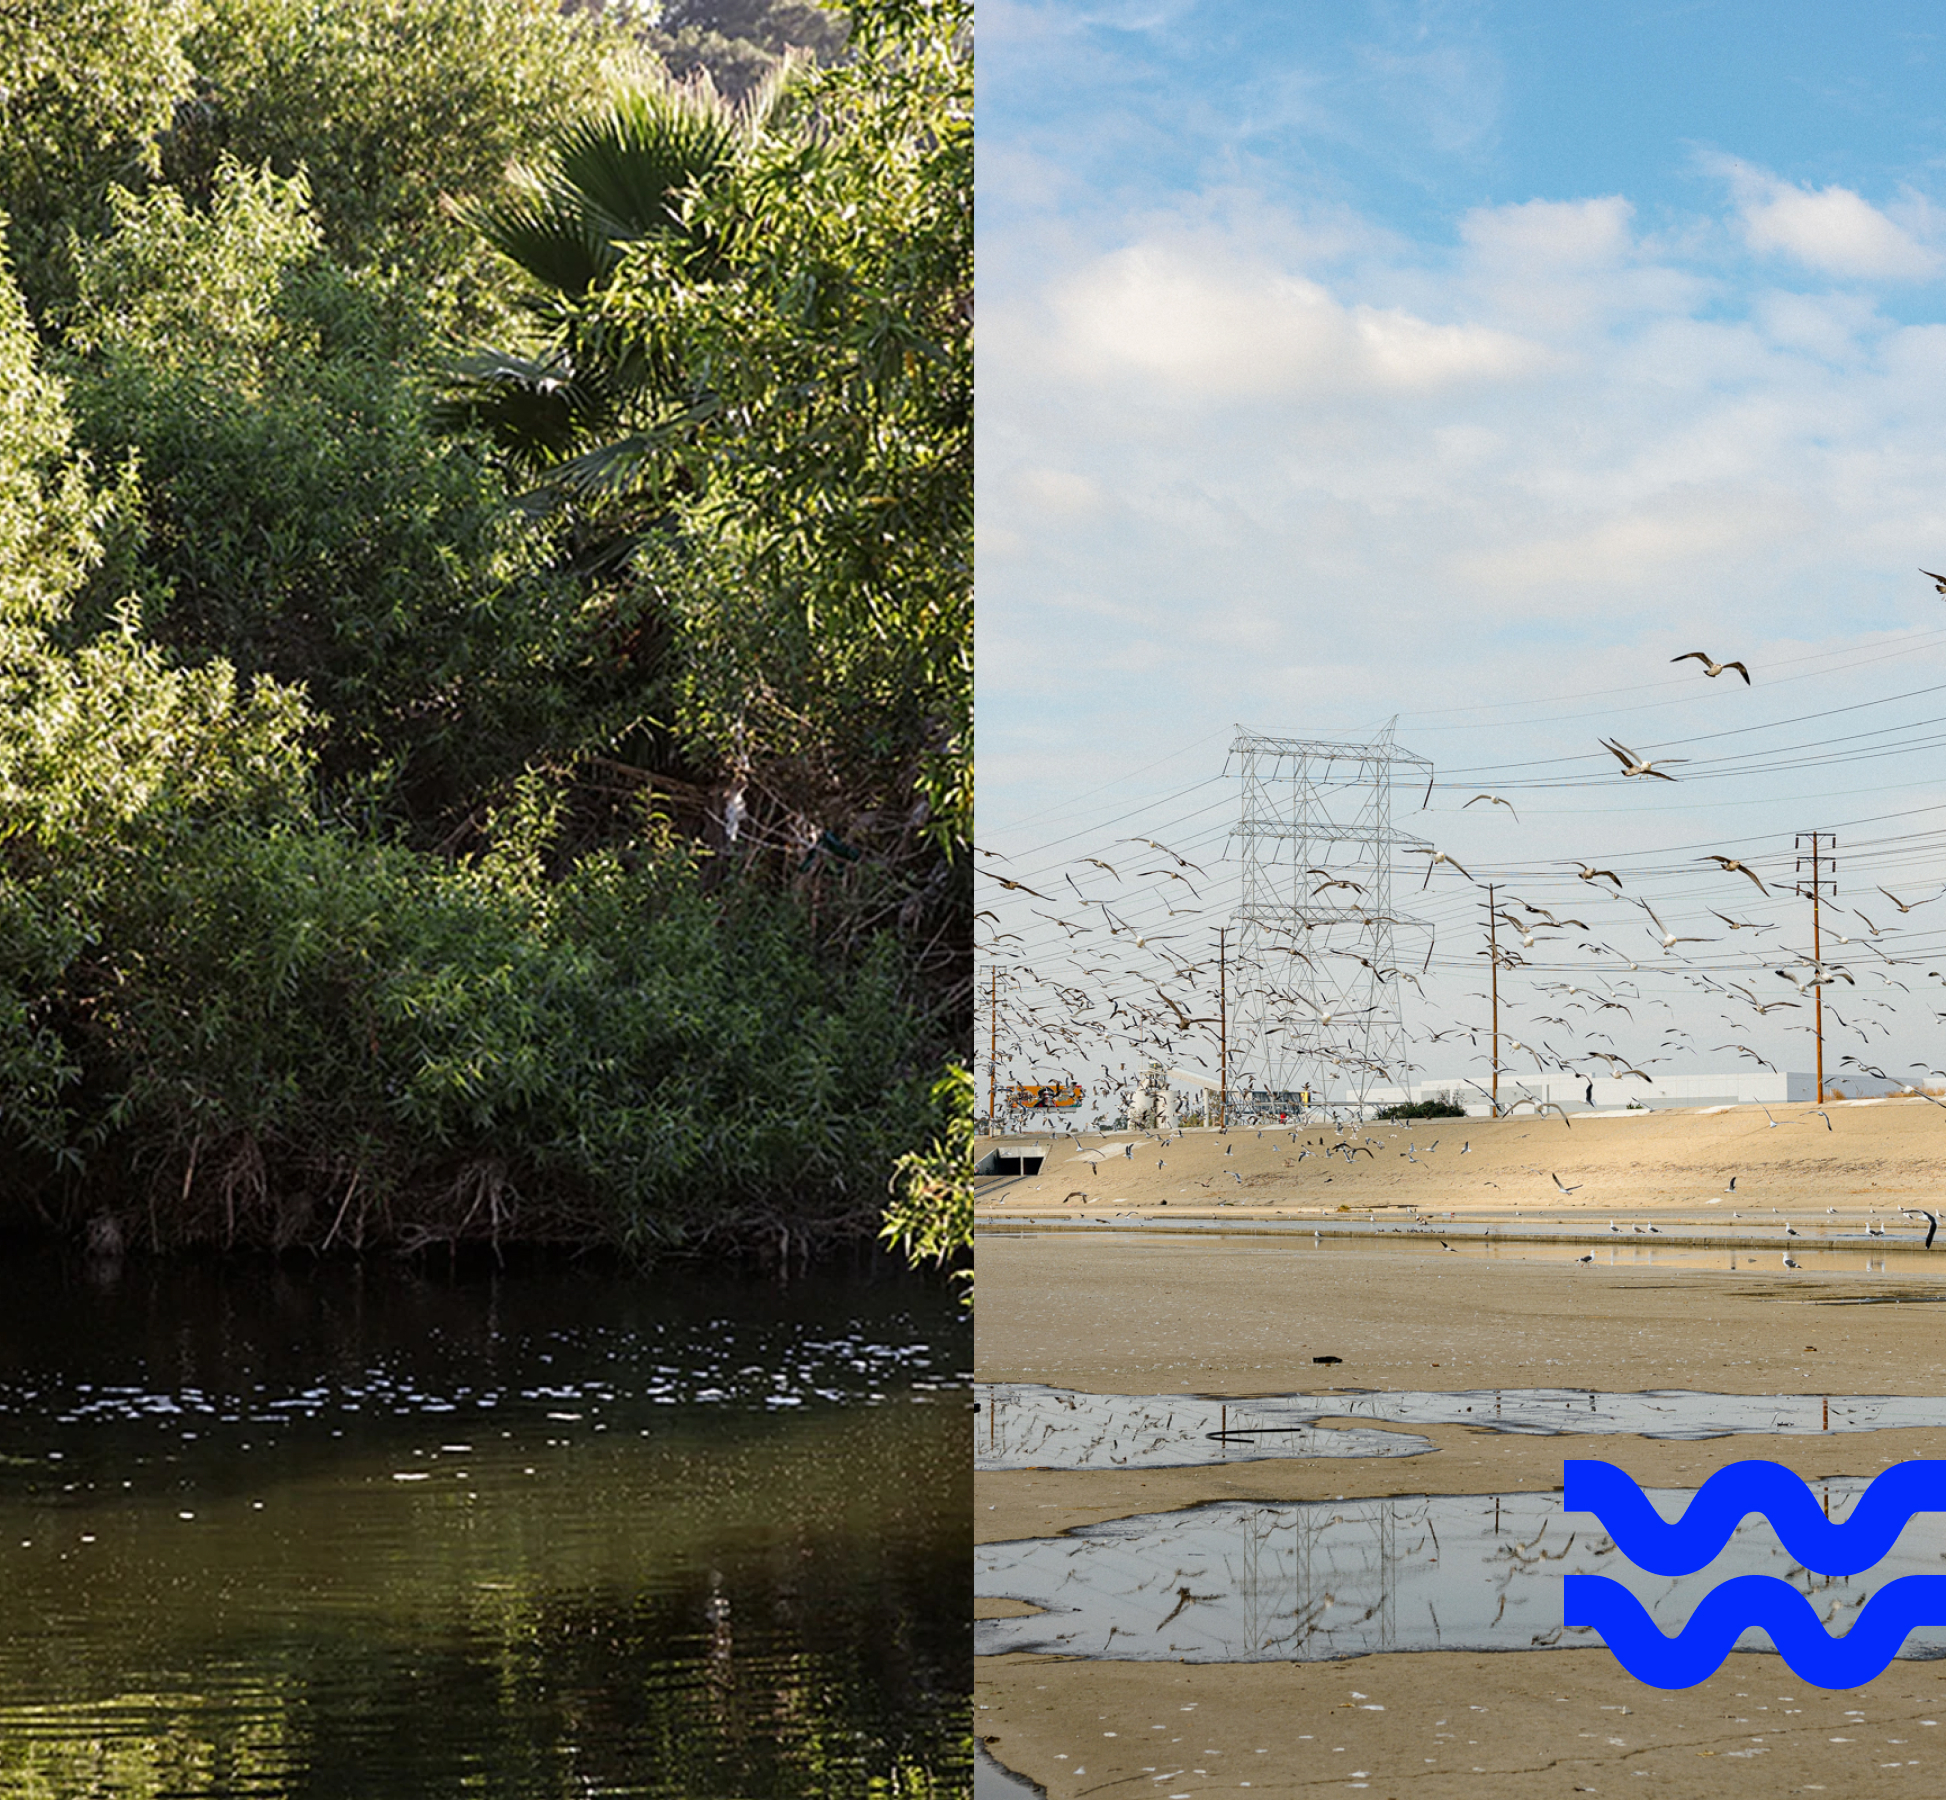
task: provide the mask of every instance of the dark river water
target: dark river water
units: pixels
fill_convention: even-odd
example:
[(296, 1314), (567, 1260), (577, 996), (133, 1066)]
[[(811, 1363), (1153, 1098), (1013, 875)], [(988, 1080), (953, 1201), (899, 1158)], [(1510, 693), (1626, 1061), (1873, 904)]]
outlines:
[(560, 1796), (923, 1796), (967, 1793), (971, 1778), (970, 1322), (943, 1286), (889, 1271), (774, 1285), (552, 1265), (419, 1275), (390, 1265), (125, 1266), (115, 1275), (40, 1253), (0, 1252), (0, 1796)]

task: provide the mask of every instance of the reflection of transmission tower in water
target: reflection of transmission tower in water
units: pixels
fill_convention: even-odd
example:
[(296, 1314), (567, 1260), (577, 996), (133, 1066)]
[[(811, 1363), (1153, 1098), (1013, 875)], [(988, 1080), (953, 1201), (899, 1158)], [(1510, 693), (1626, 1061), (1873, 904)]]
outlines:
[(1362, 1104), (1371, 1087), (1406, 1081), (1404, 1028), (1393, 956), (1393, 927), (1431, 929), (1425, 921), (1394, 912), (1391, 885), (1393, 859), (1401, 851), (1432, 846), (1392, 828), (1393, 789), (1402, 782), (1410, 792), (1431, 781), (1432, 763), (1395, 747), (1390, 723), (1374, 744), (1358, 745), (1267, 737), (1239, 727), (1231, 752), (1241, 759), (1239, 966), (1244, 979), (1238, 1038), (1241, 1085), (1268, 1094), (1273, 1107), (1308, 1087), (1317, 1104), (1332, 1099)]

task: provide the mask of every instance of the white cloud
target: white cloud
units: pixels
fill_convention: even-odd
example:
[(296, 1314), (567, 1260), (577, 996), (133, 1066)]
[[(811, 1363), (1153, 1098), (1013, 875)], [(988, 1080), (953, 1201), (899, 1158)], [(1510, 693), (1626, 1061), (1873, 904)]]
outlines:
[(1098, 512), (1105, 500), (1099, 483), (1064, 468), (1035, 467), (1022, 470), (1019, 480), (1025, 499), (1041, 513), (1064, 518), (1083, 517)]
[(1614, 264), (1631, 250), (1632, 205), (1620, 195), (1573, 202), (1536, 201), (1469, 211), (1460, 221), (1461, 238), (1479, 254), (1502, 266), (1511, 262), (1525, 267), (1574, 268), (1603, 267)]
[(1508, 534), (1451, 560), (1451, 572), (1465, 584), (1524, 599), (1538, 592), (1565, 596), (1634, 591), (1647, 581), (1694, 574), (1700, 567), (1723, 573), (1778, 537), (1806, 530), (1811, 522), (1792, 496), (1753, 493), (1737, 487), (1675, 488), (1660, 491), (1584, 523)]
[(1214, 401), (1292, 397), (1306, 393), (1415, 392), (1466, 382), (1503, 380), (1528, 374), (1550, 362), (1549, 352), (1513, 333), (1471, 324), (1439, 324), (1397, 307), (1342, 303), (1315, 280), (1262, 266), (1240, 255), (1194, 254), (1171, 245), (1148, 241), (1100, 257), (1061, 283), (1050, 297), (1066, 363), (1077, 373), (1116, 382), (1147, 376), (1178, 397)]
[[(1699, 632), (1761, 659), (1769, 642), (1885, 627), (1905, 618), (1903, 572), (1946, 538), (1946, 325), (1897, 324), (1864, 295), (1752, 288), (1720, 225), (1643, 237), (1624, 195), (1480, 209), (1457, 221), (1459, 244), (1412, 246), (1351, 218), (1339, 222), (1345, 253), (1327, 265), (1303, 250), (1303, 210), (1236, 193), (1125, 221), (1124, 249), (1044, 234), (983, 293), (980, 470), (982, 647), (1033, 642), (1051, 615), (1068, 619), (1091, 655), (1109, 645), (1134, 686), (1064, 706), (1068, 746), (1139, 763), (1159, 718), (1185, 731), (1237, 716), (1324, 726), (1554, 684), (1540, 642), (1580, 644), (1602, 667), (1644, 667), (1634, 646)], [(981, 716), (996, 747), (1011, 730), (1011, 695)]]
[(1730, 179), (1746, 244), (1759, 253), (1780, 253), (1824, 274), (1867, 279), (1920, 280), (1939, 272), (1940, 256), (1851, 189), (1835, 186), (1812, 190), (1782, 180), (1748, 164), (1719, 158), (1714, 166)]

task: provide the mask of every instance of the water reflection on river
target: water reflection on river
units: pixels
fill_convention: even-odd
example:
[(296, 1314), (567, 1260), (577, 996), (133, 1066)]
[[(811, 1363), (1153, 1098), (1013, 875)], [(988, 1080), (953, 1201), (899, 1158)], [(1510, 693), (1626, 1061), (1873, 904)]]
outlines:
[(742, 1286), (551, 1267), (424, 1278), (390, 1268), (126, 1268), (112, 1284), (57, 1261), (12, 1254), (0, 1272), (0, 1795), (813, 1795), (962, 1793), (970, 1777), (970, 1472), (964, 1446), (970, 1330), (949, 1295), (910, 1278)]

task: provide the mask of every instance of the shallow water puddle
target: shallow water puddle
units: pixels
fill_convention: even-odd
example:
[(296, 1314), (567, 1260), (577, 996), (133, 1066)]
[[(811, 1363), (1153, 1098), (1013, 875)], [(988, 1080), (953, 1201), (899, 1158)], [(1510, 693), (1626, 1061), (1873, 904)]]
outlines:
[[(1033, 1384), (976, 1385), (975, 1468), (986, 1471), (1026, 1468), (1148, 1468), (1287, 1457), (1410, 1456), (1434, 1448), (1424, 1437), (1357, 1425), (1463, 1425), (1518, 1435), (1625, 1434), (1672, 1440), (1697, 1440), (1746, 1433), (1852, 1433), (1900, 1427), (1946, 1427), (1946, 1398), (1914, 1396), (1752, 1396), (1675, 1390), (1622, 1393), (1553, 1388), (1435, 1392), (1344, 1392), (1221, 1400), (1190, 1396), (1122, 1396), (1074, 1392)], [(1354, 1420), (1350, 1427), (1321, 1426), (1321, 1420)]]
[[(1677, 1578), (1648, 1575), (1629, 1564), (1590, 1514), (1564, 1512), (1561, 1494), (1513, 1493), (1282, 1504), (1229, 1502), (1084, 1526), (1059, 1537), (984, 1545), (975, 1552), (975, 1594), (1038, 1605), (1039, 1614), (976, 1623), (976, 1655), (1032, 1651), (1114, 1660), (1311, 1661), (1384, 1652), (1524, 1650), (1600, 1642), (1591, 1630), (1562, 1627), (1562, 1578), (1569, 1574), (1604, 1574), (1628, 1586), (1666, 1634), (1678, 1631), (1706, 1592), (1731, 1575), (1781, 1576), (1809, 1598), (1827, 1631), (1841, 1632), (1875, 1591), (1900, 1576), (1938, 1573), (1946, 1540), (1939, 1518), (1917, 1517), (1870, 1572), (1846, 1579), (1813, 1576), (1794, 1563), (1762, 1517), (1747, 1518), (1707, 1569)], [(1865, 1480), (1813, 1482), (1833, 1519), (1843, 1519)], [(1900, 1654), (1908, 1658), (1946, 1657), (1946, 1627), (1914, 1630)], [(1679, 1514), (1694, 1490), (1645, 1489), (1663, 1517)], [(1738, 1648), (1769, 1649), (1769, 1639), (1754, 1629), (1738, 1639)]]
[(1397, 1224), (1334, 1220), (1321, 1231), (1304, 1222), (1259, 1219), (1236, 1222), (1159, 1216), (1020, 1220), (1004, 1231), (981, 1221), (979, 1238), (1027, 1240), (1079, 1230), (1120, 1246), (1167, 1250), (1187, 1238), (1209, 1239), (1228, 1251), (1251, 1250), (1280, 1255), (1368, 1256), (1374, 1253), (1445, 1255), (1496, 1261), (1558, 1262), (1578, 1268), (1586, 1255), (1594, 1268), (1676, 1270), (1775, 1275), (1787, 1283), (1804, 1274), (1938, 1277), (1946, 1267), (1946, 1238), (1928, 1252), (1923, 1234), (1897, 1230), (1883, 1237), (1850, 1225), (1836, 1226), (1803, 1219), (1745, 1220), (1685, 1219), (1658, 1212), (1659, 1224), (1616, 1227), (1612, 1237), (1584, 1221), (1554, 1220)]
[[(1154, 1468), (1273, 1456), (1374, 1457), (1424, 1454), (1434, 1447), (1427, 1438), (1369, 1429), (1318, 1429), (1307, 1421), (1320, 1414), (1314, 1405), (1305, 1418), (1266, 1411), (1263, 1403), (1218, 1401), (1188, 1396), (1116, 1396), (1067, 1391), (1034, 1384), (976, 1385), (975, 1468), (981, 1470), (1028, 1468)], [(1265, 1431), (1262, 1448), (1250, 1433)]]

